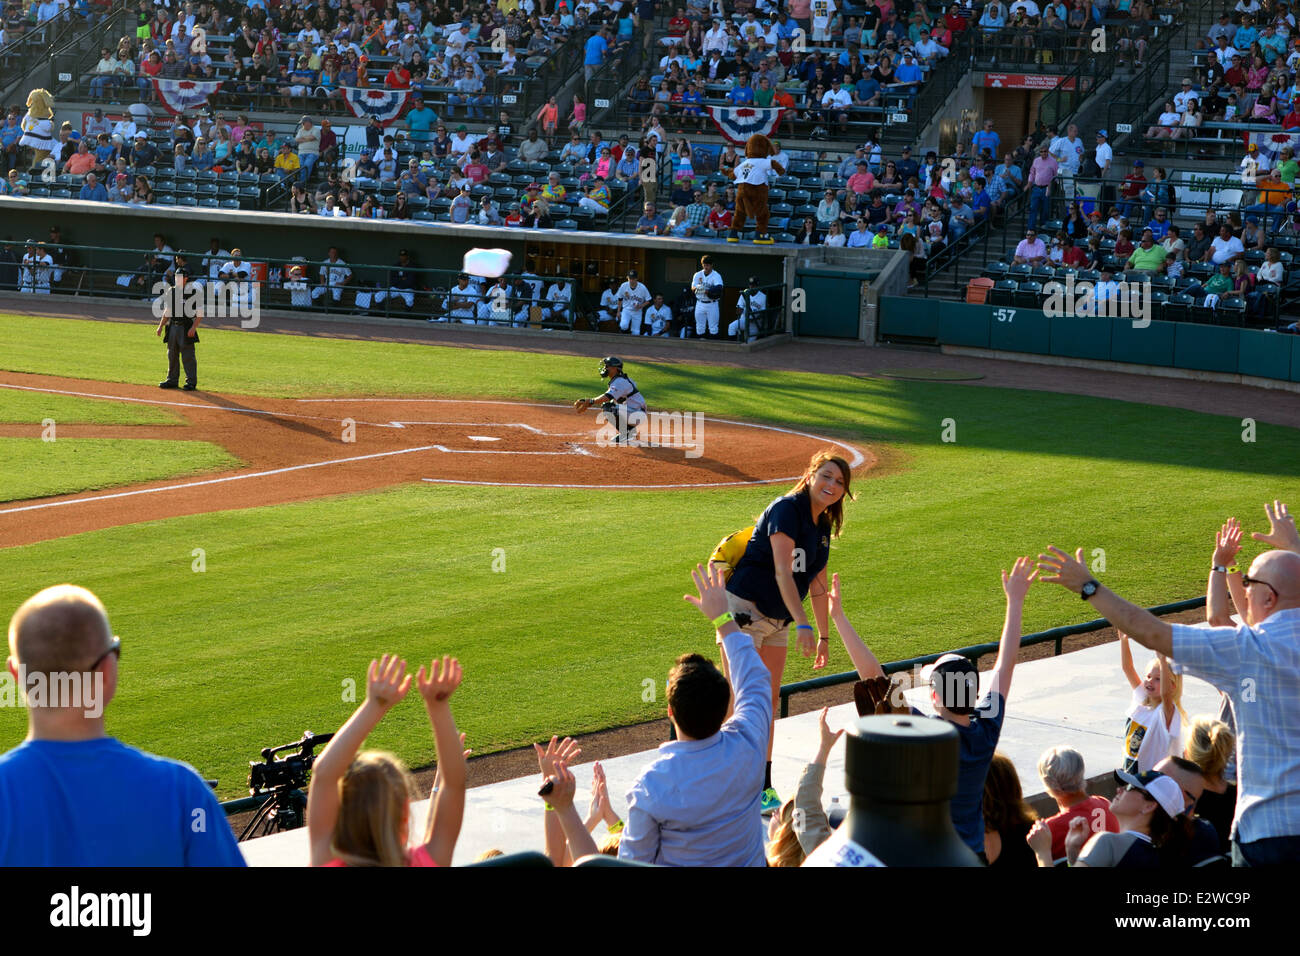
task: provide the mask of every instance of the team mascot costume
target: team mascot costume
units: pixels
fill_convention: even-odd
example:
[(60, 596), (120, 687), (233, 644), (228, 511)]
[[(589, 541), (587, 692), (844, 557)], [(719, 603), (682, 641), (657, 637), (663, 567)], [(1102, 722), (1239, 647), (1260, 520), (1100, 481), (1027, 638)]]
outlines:
[(29, 92), (26, 102), (27, 112), (21, 122), (22, 135), (18, 144), (34, 149), (33, 166), (40, 166), (56, 147), (53, 124), (53, 96), (45, 89), (35, 89)]
[(772, 244), (773, 240), (767, 231), (770, 213), (768, 202), (769, 197), (768, 172), (774, 170), (779, 174), (785, 174), (785, 168), (771, 158), (775, 152), (772, 142), (767, 137), (756, 133), (745, 142), (745, 160), (737, 166), (734, 173), (737, 193), (732, 229), (727, 237), (727, 242), (738, 242), (747, 220), (751, 214), (756, 221), (755, 244)]

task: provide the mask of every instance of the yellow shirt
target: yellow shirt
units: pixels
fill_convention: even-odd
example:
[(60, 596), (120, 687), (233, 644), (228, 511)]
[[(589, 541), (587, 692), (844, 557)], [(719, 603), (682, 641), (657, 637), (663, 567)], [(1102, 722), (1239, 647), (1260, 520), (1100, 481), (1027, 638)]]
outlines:
[(286, 153), (282, 153), (276, 157), (274, 164), (275, 168), (287, 172), (295, 172), (299, 170), (301, 166), (298, 156), (294, 153), (290, 152)]

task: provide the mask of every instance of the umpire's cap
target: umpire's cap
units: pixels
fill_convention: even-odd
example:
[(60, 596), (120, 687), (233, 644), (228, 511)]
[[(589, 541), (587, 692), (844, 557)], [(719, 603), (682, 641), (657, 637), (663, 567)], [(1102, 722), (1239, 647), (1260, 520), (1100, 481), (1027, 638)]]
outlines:
[(599, 372), (602, 377), (606, 377), (610, 368), (616, 368), (621, 371), (623, 367), (623, 362), (616, 357), (610, 356), (601, 360), (599, 367)]

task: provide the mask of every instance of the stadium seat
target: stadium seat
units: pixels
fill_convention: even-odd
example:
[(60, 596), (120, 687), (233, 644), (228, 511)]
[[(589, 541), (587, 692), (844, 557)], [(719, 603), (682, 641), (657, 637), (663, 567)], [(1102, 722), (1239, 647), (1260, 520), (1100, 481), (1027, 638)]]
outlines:
[(219, 202), (217, 198), (213, 197), (202, 197), (198, 203), (199, 207), (208, 208), (219, 208)]
[(170, 185), (173, 191), (179, 195), (194, 195), (198, 186), (193, 182), (187, 181), (178, 181)]
[(794, 215), (803, 218), (815, 218), (817, 213), (817, 207), (813, 205), (801, 205), (794, 209)]
[(556, 229), (565, 230), (578, 230), (578, 222), (570, 217), (556, 221), (554, 225)]
[(255, 185), (259, 182), (259, 177), (257, 173), (247, 172), (242, 172), (237, 174), (238, 183), (242, 186), (251, 185)]
[(1019, 283), (1013, 279), (1001, 279), (996, 282), (994, 287), (989, 293), (987, 302), (991, 305), (1009, 306), (1013, 304)]
[(489, 175), (487, 182), (493, 186), (501, 186), (508, 185), (511, 181), (511, 177), (505, 173), (497, 172)]
[(1031, 271), (1031, 275), (1034, 281), (1042, 282), (1051, 281), (1055, 276), (1055, 271), (1054, 267), (1047, 265), (1034, 266)]
[(157, 205), (163, 205), (174, 206), (176, 203), (176, 198), (174, 194), (170, 193), (155, 193), (155, 200)]
[(239, 198), (244, 199), (259, 200), (261, 195), (260, 188), (255, 185), (246, 185), (239, 188)]
[(769, 219), (769, 230), (775, 232), (786, 231), (789, 225), (790, 220), (786, 217), (776, 217), (774, 216)]
[(241, 208), (240, 201), (237, 199), (228, 198), (220, 201), (220, 208), (231, 210), (238, 210)]
[(770, 188), (768, 196), (769, 202), (774, 202), (785, 201), (787, 198), (786, 190), (778, 188)]
[(186, 168), (175, 171), (175, 178), (187, 180), (197, 180), (197, 175), (196, 170), (188, 167)]
[(1007, 263), (999, 261), (991, 261), (987, 263), (982, 271), (982, 276), (996, 281), (1006, 276), (1008, 269)]
[(223, 182), (218, 188), (217, 195), (224, 199), (238, 198), (239, 189), (236, 184)]
[(1064, 228), (1064, 223), (1058, 219), (1045, 222), (1041, 227), (1041, 233), (1045, 235), (1052, 236)]
[(1019, 284), (1013, 298), (1012, 304), (1020, 308), (1034, 309), (1039, 307), (1042, 290), (1042, 284), (1036, 281), (1024, 281)]
[(777, 203), (772, 203), (769, 208), (771, 215), (789, 217), (795, 214), (795, 207), (788, 203), (782, 201)]
[(218, 188), (215, 182), (205, 182), (197, 184), (195, 189), (196, 195), (200, 198), (215, 198), (218, 192)]
[(1024, 263), (1010, 265), (1007, 270), (1007, 277), (1012, 280), (1021, 281), (1028, 280), (1032, 273), (1032, 267)]
[(795, 205), (806, 204), (811, 201), (812, 195), (808, 190), (801, 189), (787, 190), (787, 201)]
[(787, 232), (783, 232), (774, 236), (774, 240), (779, 243), (787, 243), (792, 244), (796, 242), (797, 238), (795, 235)]
[(61, 199), (68, 199), (72, 198), (72, 193), (70, 189), (61, 187), (51, 190), (49, 193), (50, 198)]
[(816, 172), (816, 166), (814, 162), (807, 160), (791, 160), (788, 172), (791, 176), (797, 175), (803, 177), (813, 176)]
[(413, 213), (412, 218), (419, 221), (435, 221), (436, 217), (434, 213), (428, 210), (421, 210)]
[(798, 178), (790, 176), (780, 176), (775, 181), (775, 185), (786, 190), (801, 188), (801, 183)]
[(177, 206), (190, 207), (195, 207), (198, 205), (198, 201), (195, 196), (188, 196), (178, 197), (177, 202)]
[(1161, 318), (1165, 321), (1175, 322), (1187, 320), (1194, 301), (1190, 295), (1181, 292), (1170, 296), (1165, 303)]
[(1152, 275), (1149, 279), (1153, 291), (1158, 290), (1167, 293), (1172, 292), (1174, 287), (1174, 281), (1166, 275)]
[(196, 180), (201, 183), (206, 182), (215, 182), (217, 179), (217, 174), (209, 170), (198, 170), (195, 174)]
[(29, 187), (28, 195), (32, 197), (45, 198), (50, 198), (50, 189), (43, 187), (38, 186), (34, 187)]
[(1076, 281), (1086, 281), (1095, 283), (1101, 280), (1100, 272), (1097, 270), (1084, 269), (1079, 271), (1076, 277)]

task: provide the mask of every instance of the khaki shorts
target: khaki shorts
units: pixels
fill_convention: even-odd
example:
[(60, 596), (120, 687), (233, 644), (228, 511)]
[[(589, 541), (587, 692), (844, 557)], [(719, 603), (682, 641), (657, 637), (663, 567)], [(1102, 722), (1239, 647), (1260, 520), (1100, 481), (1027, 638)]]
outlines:
[(728, 592), (729, 611), (734, 615), (744, 614), (749, 616), (750, 624), (741, 626), (742, 631), (752, 638), (756, 649), (767, 647), (788, 647), (789, 624), (764, 616), (754, 603)]

